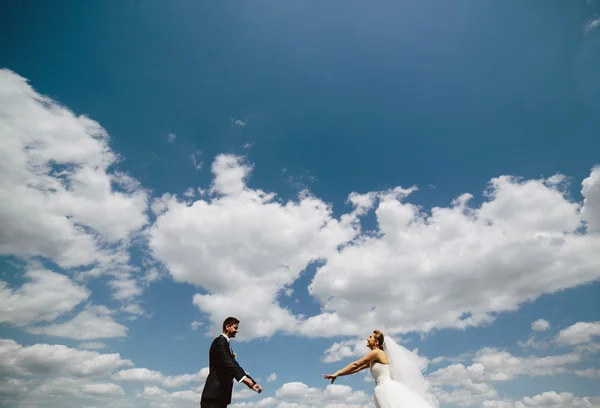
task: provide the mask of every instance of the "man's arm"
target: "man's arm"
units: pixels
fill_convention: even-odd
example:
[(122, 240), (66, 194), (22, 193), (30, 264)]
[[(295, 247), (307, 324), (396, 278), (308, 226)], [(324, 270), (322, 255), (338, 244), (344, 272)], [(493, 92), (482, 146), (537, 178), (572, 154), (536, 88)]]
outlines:
[(227, 372), (239, 382), (241, 382), (246, 376), (245, 372), (231, 355), (229, 349), (226, 338), (221, 337), (217, 338), (214, 344), (214, 349), (217, 359), (219, 366)]

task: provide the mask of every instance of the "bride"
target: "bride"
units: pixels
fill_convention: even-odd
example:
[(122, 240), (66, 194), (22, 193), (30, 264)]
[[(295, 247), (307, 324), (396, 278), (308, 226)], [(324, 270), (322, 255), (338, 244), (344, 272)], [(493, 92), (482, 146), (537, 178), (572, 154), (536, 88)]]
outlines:
[(376, 408), (439, 408), (439, 401), (428, 391), (428, 383), (421, 373), (426, 367), (416, 354), (399, 345), (390, 338), (384, 342), (384, 335), (376, 329), (367, 340), (367, 346), (371, 351), (362, 358), (352, 363), (333, 374), (324, 375), (324, 379), (329, 379), (332, 383), (340, 376), (354, 374), (369, 367), (376, 384), (373, 394), (373, 400)]

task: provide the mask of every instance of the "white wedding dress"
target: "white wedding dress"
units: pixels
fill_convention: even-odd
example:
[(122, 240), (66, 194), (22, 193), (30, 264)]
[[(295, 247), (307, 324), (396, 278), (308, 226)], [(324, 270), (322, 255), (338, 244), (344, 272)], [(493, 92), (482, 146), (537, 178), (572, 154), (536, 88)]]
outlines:
[(370, 372), (376, 383), (373, 394), (373, 401), (376, 408), (439, 408), (439, 403), (435, 396), (429, 392), (429, 384), (421, 373), (427, 368), (426, 360), (421, 359), (414, 353), (397, 344), (391, 339), (384, 341), (384, 350), (390, 364), (382, 364), (376, 361), (371, 363)]
[(376, 385), (373, 394), (373, 401), (376, 408), (430, 408), (435, 407), (420, 395), (401, 382), (392, 380), (389, 365), (385, 365), (378, 362), (373, 362), (370, 367), (370, 371), (375, 381)]

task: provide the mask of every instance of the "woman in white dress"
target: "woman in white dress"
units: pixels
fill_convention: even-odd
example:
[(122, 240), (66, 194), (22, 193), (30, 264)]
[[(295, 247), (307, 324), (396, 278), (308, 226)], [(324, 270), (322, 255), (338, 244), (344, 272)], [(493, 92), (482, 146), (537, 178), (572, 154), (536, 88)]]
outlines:
[(426, 367), (426, 363), (419, 356), (396, 343), (391, 338), (384, 342), (384, 335), (376, 329), (367, 340), (367, 346), (371, 351), (361, 358), (333, 374), (324, 375), (324, 379), (329, 379), (332, 383), (339, 377), (356, 373), (368, 367), (376, 383), (373, 394), (373, 400), (376, 408), (439, 408), (439, 402), (429, 391), (429, 385), (422, 373)]

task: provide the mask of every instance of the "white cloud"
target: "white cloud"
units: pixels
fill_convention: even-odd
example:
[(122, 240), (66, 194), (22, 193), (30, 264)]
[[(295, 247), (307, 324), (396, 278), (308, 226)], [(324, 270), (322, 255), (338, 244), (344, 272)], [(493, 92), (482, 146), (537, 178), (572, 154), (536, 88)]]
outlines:
[(548, 330), (551, 326), (549, 322), (543, 319), (539, 319), (531, 323), (531, 330), (539, 332)]
[(461, 388), (452, 389), (450, 392), (439, 388), (434, 390), (436, 396), (442, 405), (476, 406), (498, 397), (498, 393), (491, 385), (483, 383), (474, 383), (470, 380), (466, 380)]
[[(94, 351), (74, 349), (61, 345), (38, 344), (31, 346), (22, 346), (12, 340), (0, 340), (0, 371), (2, 375), (0, 382), (0, 393), (3, 403), (9, 407), (48, 406), (78, 408), (86, 406), (109, 407), (124, 407), (170, 406), (179, 407), (183, 404), (198, 405), (203, 383), (208, 374), (208, 368), (204, 368), (197, 373), (166, 376), (159, 372), (142, 368), (124, 369), (133, 366), (132, 361), (123, 359), (119, 354), (104, 354)], [(136, 398), (135, 391), (138, 384), (151, 385), (154, 382), (157, 386), (147, 387)], [(183, 388), (172, 392), (164, 391), (158, 386), (169, 388)], [(184, 389), (193, 384), (197, 385), (196, 390)], [(133, 385), (134, 392), (125, 392)]]
[(535, 336), (531, 335), (527, 340), (528, 341), (517, 341), (517, 343), (521, 348), (526, 349), (543, 349), (549, 347), (549, 342), (545, 340), (538, 340)]
[(123, 388), (117, 384), (104, 382), (93, 382), (85, 378), (57, 377), (49, 380), (43, 383), (33, 391), (34, 396), (58, 396), (83, 397), (106, 396), (110, 397), (124, 394)]
[(215, 176), (211, 191), (212, 196), (206, 200), (200, 199), (189, 205), (170, 196), (164, 199), (166, 211), (161, 214), (150, 231), (150, 246), (156, 258), (163, 262), (176, 282), (187, 282), (207, 289), (209, 294), (196, 294), (192, 302), (210, 316), (213, 331), (218, 331), (224, 315), (234, 315), (242, 320), (240, 339), (272, 335), (277, 329), (293, 331), (298, 319), (277, 303), (277, 296), (296, 280), (310, 262), (324, 257), (335, 250), (336, 246), (352, 238), (356, 233), (348, 216), (340, 222), (332, 218), (331, 209), (323, 202), (307, 194), (302, 194), (297, 201), (280, 202), (271, 194), (247, 188), (245, 180), (251, 169), (239, 156), (219, 155), (211, 167)]
[(108, 274), (118, 277), (136, 272), (136, 268), (129, 265), (128, 249), (133, 235), (147, 224), (147, 191), (141, 188), (139, 182), (125, 173), (113, 169), (118, 162), (118, 156), (109, 148), (109, 135), (98, 123), (84, 116), (78, 116), (56, 102), (39, 94), (31, 88), (25, 79), (8, 70), (0, 70), (0, 126), (2, 130), (0, 141), (0, 196), (2, 207), (0, 214), (0, 255), (14, 256), (29, 260), (35, 257), (44, 257), (65, 269), (85, 267), (92, 270), (78, 275), (90, 277)]
[(103, 394), (124, 394), (123, 388), (118, 385), (111, 383), (96, 383), (92, 384), (87, 384), (83, 386), (82, 390), (84, 393)]
[(105, 344), (101, 342), (84, 342), (79, 345), (79, 348), (84, 349), (96, 350), (103, 349), (107, 347), (106, 344)]
[(484, 348), (475, 354), (472, 365), (466, 366), (460, 363), (453, 364), (439, 369), (429, 375), (430, 383), (439, 386), (463, 387), (467, 382), (475, 385), (509, 381), (521, 376), (548, 376), (568, 372), (570, 366), (582, 361), (581, 355), (574, 353), (541, 357), (532, 356), (526, 357), (517, 357), (505, 351), (488, 348)]
[(124, 181), (122, 173), (107, 173), (108, 167), (115, 163), (117, 157), (108, 147), (108, 136), (98, 123), (83, 116), (78, 117), (53, 101), (38, 94), (19, 76), (7, 70), (0, 70), (0, 108), (3, 130), (3, 136), (0, 142), (0, 171), (3, 175), (1, 181), (0, 198), (3, 203), (3, 210), (1, 214), (0, 253), (21, 256), (45, 256), (66, 267), (86, 265), (100, 258), (94, 236), (79, 226), (91, 228), (108, 241), (123, 240), (146, 223), (146, 191), (140, 190), (125, 194), (113, 188)]
[(37, 344), (30, 346), (22, 346), (12, 340), (0, 339), (0, 371), (9, 376), (37, 375), (42, 374), (52, 377), (61, 376), (86, 377), (99, 377), (110, 374), (114, 370), (120, 367), (133, 365), (131, 361), (122, 359), (119, 354), (102, 354), (92, 351), (72, 349), (62, 345)]
[(143, 289), (136, 280), (131, 278), (127, 276), (123, 276), (109, 281), (109, 285), (113, 290), (113, 298), (120, 300), (124, 300), (139, 296), (143, 293)]
[[(539, 406), (534, 404), (538, 403), (542, 406), (553, 398), (554, 394), (544, 394), (520, 401), (506, 400), (499, 399), (494, 384), (512, 381), (524, 376), (534, 377), (539, 376), (551, 376), (567, 373), (573, 373), (581, 377), (595, 378), (597, 374), (595, 369), (574, 370), (573, 367), (584, 361), (583, 355), (577, 352), (557, 355), (518, 357), (505, 351), (489, 348), (485, 348), (472, 355), (472, 365), (465, 365), (461, 363), (454, 363), (435, 371), (428, 376), (429, 381), (435, 386), (434, 392), (442, 404), (449, 404), (461, 406), (481, 406), (503, 408), (503, 407), (520, 408), (527, 406)], [(583, 403), (584, 399), (574, 398), (579, 403)]]
[(146, 313), (144, 309), (137, 303), (128, 303), (120, 308), (119, 310), (123, 312), (127, 313), (131, 315), (128, 319), (133, 320), (137, 319), (137, 317), (142, 316), (149, 317), (150, 315)]
[(588, 33), (595, 29), (596, 27), (600, 27), (600, 18), (596, 18), (588, 22), (584, 27), (584, 33)]
[(201, 159), (200, 161), (200, 157), (202, 153), (201, 151), (197, 151), (196, 153), (190, 155), (190, 158), (192, 162), (193, 166), (195, 170), (201, 170), (204, 164), (204, 163)]
[(123, 398), (125, 393), (122, 387), (117, 384), (86, 378), (59, 377), (49, 379), (34, 387), (26, 394), (21, 396), (22, 399), (16, 404), (12, 404), (8, 401), (9, 405), (20, 407), (57, 406), (66, 407), (115, 406), (121, 406), (113, 403)]
[[(498, 312), (513, 311), (542, 295), (594, 281), (600, 277), (600, 261), (594, 256), (600, 248), (600, 167), (594, 168), (582, 184), (583, 204), (567, 199), (561, 191), (567, 180), (562, 174), (543, 180), (522, 181), (506, 177), (493, 178), (485, 203), (475, 209), (468, 206), (471, 195), (462, 195), (448, 208), (434, 208), (430, 214), (407, 201), (414, 189), (396, 189), (348, 196), (354, 211), (334, 219), (330, 205), (304, 191), (295, 200), (285, 201), (271, 193), (249, 188), (246, 181), (253, 168), (238, 156), (219, 155), (212, 165), (214, 181), (209, 191), (197, 189), (203, 199), (193, 200), (195, 193), (188, 189), (181, 200), (167, 193), (151, 205), (159, 219), (149, 230), (150, 248), (177, 282), (187, 282), (208, 291), (194, 296), (193, 303), (209, 316), (213, 331), (226, 313), (242, 318), (241, 339), (273, 335), (277, 330), (309, 336), (366, 335), (374, 328), (394, 333), (474, 326), (490, 323)], [(0, 173), (0, 199), (4, 203), (0, 217), (0, 256), (45, 257), (64, 269), (86, 267), (74, 277), (84, 279), (110, 273), (113, 298), (122, 302), (120, 311), (136, 316), (146, 313), (132, 299), (142, 294), (144, 285), (160, 277), (157, 267), (143, 279), (135, 275), (140, 271), (129, 263), (129, 242), (147, 223), (147, 193), (134, 178), (112, 169), (119, 160), (109, 147), (108, 136), (98, 123), (75, 114), (36, 93), (23, 79), (7, 70), (0, 70)], [(83, 342), (78, 349), (46, 344), (22, 346), (11, 340), (0, 340), (0, 371), (9, 376), (0, 380), (0, 393), (20, 395), (69, 395), (73, 406), (86, 399), (126, 395), (120, 383), (156, 383), (140, 392), (150, 406), (198, 405), (200, 388), (170, 392), (163, 390), (201, 384), (206, 377), (207, 368), (195, 374), (169, 375), (143, 368), (114, 371), (133, 364), (117, 355), (86, 350), (106, 347), (102, 342)], [(503, 351), (486, 348), (473, 356), (471, 365), (455, 363), (434, 372), (431, 377), (439, 386), (456, 388), (449, 392), (438, 389), (444, 403), (482, 403), (488, 406), (594, 405), (596, 400), (553, 391), (514, 402), (500, 400), (492, 384), (524, 376), (551, 375), (569, 372), (585, 378), (598, 378), (597, 368), (572, 370), (584, 350), (598, 350), (599, 322), (580, 322), (558, 333), (555, 343), (575, 347), (573, 353), (544, 357), (517, 357)], [(89, 298), (90, 292), (65, 275), (30, 266), (20, 288), (0, 281), (0, 315), (3, 322), (23, 326), (33, 323), (55, 323), (25, 328), (32, 333), (82, 340), (127, 336), (127, 328), (113, 319), (114, 313), (103, 306), (88, 306), (72, 319), (53, 322)], [(287, 383), (272, 397), (240, 403), (236, 407), (327, 408), (371, 406), (367, 394), (336, 383), (320, 390), (301, 383)], [(290, 287), (311, 262), (322, 262), (310, 287), (311, 294), (322, 304), (322, 313), (313, 317), (298, 316), (278, 303), (279, 296), (293, 294)], [(329, 362), (363, 354), (364, 340), (346, 340), (329, 347), (323, 360)], [(359, 219), (373, 209), (378, 230), (360, 235)], [(548, 330), (550, 323), (540, 320), (531, 324), (534, 331)], [(252, 399), (255, 395), (242, 388), (235, 397)], [(195, 168), (202, 167), (197, 151), (192, 157)], [(197, 330), (200, 323), (194, 320), (189, 327)], [(532, 336), (527, 347), (539, 344)], [(582, 220), (587, 223), (587, 231), (581, 232)], [(266, 381), (277, 379), (273, 372)]]
[(273, 373), (269, 374), (269, 375), (266, 380), (267, 382), (271, 382), (276, 381), (278, 377), (276, 373)]
[(254, 397), (256, 394), (256, 392), (248, 388), (245, 387), (234, 391), (232, 395), (232, 399), (238, 400), (241, 399), (248, 399)]
[[(394, 334), (414, 331), (427, 332), (434, 329), (478, 326), (492, 322), (498, 313), (518, 310), (521, 304), (534, 300), (541, 295), (592, 282), (600, 277), (600, 259), (595, 255), (600, 249), (600, 235), (578, 233), (582, 222), (580, 211), (581, 205), (566, 198), (556, 180), (520, 180), (504, 176), (491, 180), (485, 202), (478, 207), (467, 206), (472, 195), (463, 194), (448, 208), (435, 207), (428, 213), (406, 201), (412, 190), (398, 190), (360, 195), (363, 209), (374, 208), (378, 228), (375, 233), (362, 235), (338, 252), (329, 255), (326, 263), (319, 268), (309, 288), (310, 293), (322, 304), (322, 313), (304, 321), (299, 331), (308, 336), (364, 334), (365, 328), (377, 328)], [(590, 221), (600, 210), (591, 200), (593, 188), (598, 182), (587, 179), (587, 186), (584, 190), (586, 216)]]
[(156, 386), (146, 386), (139, 395), (139, 396), (150, 404), (149, 406), (155, 406), (163, 408), (197, 407), (201, 397), (201, 394), (191, 390), (169, 392)]
[(234, 126), (242, 128), (246, 126), (247, 124), (247, 122), (239, 119), (233, 119), (232, 117), (231, 122)]
[(560, 331), (555, 338), (557, 344), (575, 346), (581, 345), (592, 342), (593, 338), (600, 336), (600, 321), (595, 322), (578, 322)]
[(174, 142), (175, 138), (176, 140), (177, 135), (175, 133), (171, 133), (167, 135), (167, 141), (170, 143)]
[[(170, 195), (161, 198), (160, 215), (149, 233), (150, 246), (155, 257), (164, 263), (175, 281), (195, 284), (209, 293), (194, 295), (193, 303), (209, 315), (215, 332), (224, 313), (239, 316), (244, 322), (241, 338), (267, 337), (279, 330), (302, 334), (309, 337), (364, 334), (365, 327), (375, 327), (394, 334), (412, 331), (426, 332), (443, 328), (462, 328), (491, 323), (499, 312), (512, 311), (544, 294), (591, 282), (600, 277), (600, 262), (592, 255), (600, 249), (600, 236), (593, 233), (579, 234), (584, 212), (588, 220), (600, 210), (592, 201), (595, 169), (584, 183), (584, 205), (571, 201), (564, 196), (565, 176), (553, 176), (546, 180), (519, 180), (504, 176), (491, 180), (484, 204), (476, 208), (467, 206), (472, 195), (464, 194), (446, 208), (435, 207), (429, 214), (406, 201), (415, 188), (397, 188), (381, 192), (353, 193), (348, 197), (354, 211), (335, 220), (328, 205), (304, 192), (297, 201), (283, 202), (273, 194), (247, 187), (245, 182), (253, 168), (238, 156), (218, 155), (212, 166), (214, 180), (208, 197), (188, 203)], [(323, 260), (309, 288), (310, 293), (322, 304), (322, 313), (308, 318), (293, 315), (278, 304), (277, 297), (286, 292), (308, 263)], [(373, 208), (378, 225), (377, 233), (361, 234), (357, 217), (366, 215)], [(234, 303), (228, 300), (235, 297), (242, 300)]]
[(274, 397), (267, 397), (257, 401), (247, 401), (233, 403), (228, 407), (232, 408), (263, 408), (275, 406), (277, 402)]
[(600, 379), (600, 369), (591, 368), (587, 368), (589, 369), (577, 370), (574, 373), (578, 376), (586, 378), (599, 379)]
[(166, 388), (178, 388), (193, 383), (201, 383), (207, 378), (209, 371), (208, 367), (206, 367), (194, 374), (186, 374), (174, 376), (166, 376), (157, 371), (150, 370), (146, 368), (135, 368), (118, 371), (113, 377), (114, 380), (122, 381), (148, 383), (156, 383), (161, 385)]
[(345, 340), (340, 342), (336, 342), (325, 351), (322, 361), (326, 363), (336, 362), (346, 358), (363, 356), (367, 353), (366, 340), (362, 339), (357, 339), (353, 340)]
[(203, 325), (203, 323), (199, 321), (193, 321), (190, 325), (192, 331), (197, 331), (199, 327)]
[(370, 406), (371, 401), (371, 397), (362, 391), (355, 391), (350, 386), (344, 385), (330, 384), (324, 389), (310, 387), (301, 382), (292, 382), (285, 384), (275, 392), (275, 399), (279, 408), (309, 408), (316, 407), (339, 408), (356, 408)]
[(91, 340), (104, 338), (123, 337), (127, 334), (127, 328), (113, 320), (110, 310), (103, 306), (89, 306), (89, 305), (72, 319), (62, 323), (56, 323), (48, 326), (36, 327), (30, 327), (26, 330), (34, 334), (42, 334), (51, 336), (69, 338), (77, 340)]
[(549, 408), (580, 408), (578, 407), (595, 408), (600, 407), (600, 397), (577, 397), (573, 394), (569, 392), (562, 392), (558, 393), (554, 391), (550, 391), (530, 397), (524, 397), (521, 401), (503, 400), (489, 400), (483, 402), (483, 406), (487, 408), (524, 408), (528, 407)]
[(584, 197), (584, 203), (581, 212), (588, 225), (588, 228), (592, 230), (600, 231), (600, 166), (593, 167), (593, 169), (589, 177), (582, 182), (582, 190), (581, 192)]
[(543, 406), (563, 404), (568, 404), (572, 403), (575, 397), (572, 393), (564, 392), (559, 394), (553, 391), (531, 397), (527, 397), (523, 398), (523, 403), (528, 406)]
[(29, 280), (17, 289), (11, 289), (6, 282), (0, 281), (0, 323), (5, 322), (20, 326), (26, 325), (32, 322), (52, 321), (61, 315), (71, 311), (80, 303), (89, 297), (90, 291), (72, 281), (65, 275), (40, 268), (29, 268), (23, 276)]
[(473, 355), (469, 353), (465, 353), (458, 356), (449, 357), (445, 356), (439, 356), (437, 357), (432, 359), (430, 363), (433, 365), (437, 365), (446, 362), (456, 363), (463, 362), (473, 357)]

